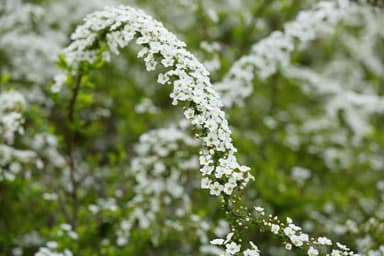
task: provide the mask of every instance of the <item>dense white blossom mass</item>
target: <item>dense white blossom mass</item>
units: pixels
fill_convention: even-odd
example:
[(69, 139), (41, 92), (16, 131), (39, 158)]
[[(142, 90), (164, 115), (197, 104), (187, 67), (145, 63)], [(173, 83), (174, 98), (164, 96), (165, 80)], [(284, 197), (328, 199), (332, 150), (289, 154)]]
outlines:
[(253, 81), (257, 77), (263, 80), (276, 73), (279, 67), (289, 66), (291, 55), (297, 48), (301, 49), (311, 41), (319, 37), (323, 34), (328, 34), (334, 31), (336, 24), (342, 19), (350, 16), (358, 9), (355, 4), (347, 0), (339, 0), (337, 1), (320, 1), (314, 8), (310, 10), (300, 12), (294, 21), (286, 23), (283, 31), (274, 31), (269, 36), (254, 44), (251, 51), (248, 55), (243, 56), (233, 64), (223, 80), (214, 85), (221, 95), (224, 105), (229, 107), (235, 104), (243, 104), (244, 99), (250, 96), (254, 90)]
[(36, 161), (37, 166), (41, 166), (41, 162), (37, 161), (37, 157), (35, 152), (28, 150), (23, 150), (17, 149), (12, 146), (16, 135), (21, 134), (22, 135), (24, 131), (23, 127), (24, 119), (22, 113), (27, 104), (22, 94), (15, 91), (7, 91), (1, 92), (0, 90), (0, 180), (14, 180), (17, 175), (23, 170), (23, 164), (32, 163)]
[(177, 39), (174, 35), (166, 30), (162, 25), (140, 10), (122, 6), (117, 8), (108, 7), (103, 11), (96, 12), (87, 16), (83, 25), (79, 26), (71, 37), (73, 41), (63, 52), (68, 69), (68, 73), (56, 75), (53, 91), (57, 92), (65, 83), (64, 77), (80, 75), (82, 67), (82, 63), (87, 62), (92, 64), (98, 61), (109, 61), (111, 53), (119, 54), (119, 48), (126, 47), (131, 40), (136, 39), (136, 43), (144, 47), (138, 54), (138, 58), (143, 58), (148, 72), (154, 70), (158, 64), (169, 70), (158, 75), (158, 83), (163, 84), (173, 84), (173, 90), (171, 94), (172, 104), (176, 105), (180, 102), (189, 102), (190, 104), (184, 112), (186, 119), (190, 120), (191, 124), (202, 131), (201, 136), (204, 147), (200, 154), (201, 171), (204, 177), (204, 183), (201, 187), (209, 189), (211, 194), (218, 195), (224, 193), (230, 195), (236, 187), (246, 185), (251, 178), (248, 167), (239, 165), (235, 156), (236, 148), (232, 145), (231, 133), (224, 113), (220, 108), (222, 104), (217, 93), (213, 88), (208, 77), (209, 73), (195, 57), (185, 49), (185, 44)]

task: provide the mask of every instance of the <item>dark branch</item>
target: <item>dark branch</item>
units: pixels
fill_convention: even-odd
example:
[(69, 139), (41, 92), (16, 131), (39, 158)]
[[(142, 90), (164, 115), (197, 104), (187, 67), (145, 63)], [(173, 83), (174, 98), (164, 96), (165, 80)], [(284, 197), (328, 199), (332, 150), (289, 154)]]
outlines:
[(68, 109), (68, 116), (69, 126), (67, 142), (67, 146), (68, 162), (70, 171), (70, 175), (72, 190), (70, 194), (72, 198), (72, 211), (71, 224), (74, 229), (77, 225), (78, 205), (78, 195), (77, 191), (78, 187), (78, 183), (76, 179), (76, 170), (74, 158), (74, 133), (75, 113), (75, 109), (76, 101), (78, 97), (82, 75), (80, 73), (75, 81), (75, 85), (72, 91), (72, 97), (69, 104)]

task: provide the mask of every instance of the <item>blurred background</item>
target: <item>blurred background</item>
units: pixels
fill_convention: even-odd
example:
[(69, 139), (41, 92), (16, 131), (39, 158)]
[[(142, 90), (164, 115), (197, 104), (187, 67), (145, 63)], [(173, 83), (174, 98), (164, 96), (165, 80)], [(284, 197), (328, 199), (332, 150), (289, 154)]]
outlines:
[[(325, 236), (341, 242), (362, 255), (384, 255), (384, 115), (384, 10), (370, 5), (344, 1), (281, 0), (277, 1), (217, 0), (92, 0), (86, 1), (64, 0), (0, 0), (0, 255), (9, 255), (102, 255), (220, 255), (221, 249), (208, 243), (212, 239), (225, 236), (230, 228), (219, 199), (200, 189), (198, 155), (200, 144), (193, 131), (184, 121), (181, 109), (173, 107), (169, 95), (171, 88), (156, 85), (158, 72), (147, 72), (137, 54), (139, 47), (133, 44), (84, 80), (74, 110), (74, 123), (67, 122), (71, 94), (69, 88), (58, 94), (52, 94), (53, 77), (61, 71), (55, 63), (61, 50), (69, 44), (71, 34), (87, 14), (107, 6), (127, 5), (144, 10), (177, 36), (210, 72), (211, 81), (222, 97), (240, 163), (251, 167), (255, 181), (248, 184), (242, 202), (249, 207), (261, 205), (267, 212), (282, 218), (290, 217), (307, 232), (315, 236)], [(264, 255), (307, 255), (299, 250), (286, 251), (278, 238), (255, 225), (242, 232), (244, 241), (254, 241)], [(71, 158), (74, 162), (75, 172), (71, 171)]]

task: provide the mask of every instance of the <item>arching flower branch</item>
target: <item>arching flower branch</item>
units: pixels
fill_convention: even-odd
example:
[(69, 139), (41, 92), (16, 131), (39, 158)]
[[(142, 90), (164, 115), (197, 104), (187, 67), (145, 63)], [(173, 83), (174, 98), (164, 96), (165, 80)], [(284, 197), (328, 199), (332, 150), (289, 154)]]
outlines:
[(67, 72), (55, 77), (55, 83), (52, 90), (58, 92), (66, 81), (80, 81), (82, 76), (103, 62), (110, 60), (110, 53), (119, 54), (119, 48), (125, 48), (131, 40), (136, 39), (136, 43), (143, 46), (137, 57), (144, 59), (147, 71), (155, 70), (157, 65), (161, 65), (168, 70), (158, 75), (158, 83), (163, 84), (174, 84), (173, 90), (171, 94), (172, 104), (176, 105), (180, 102), (185, 102), (187, 106), (184, 112), (185, 116), (198, 131), (203, 144), (200, 156), (201, 172), (204, 177), (203, 188), (210, 189), (210, 193), (216, 195), (226, 194), (230, 196), (235, 188), (245, 186), (252, 177), (248, 167), (239, 165), (235, 156), (236, 148), (232, 145), (231, 133), (224, 112), (220, 109), (221, 103), (218, 95), (209, 81), (208, 72), (200, 62), (189, 52), (185, 48), (185, 44), (177, 39), (174, 35), (166, 30), (163, 25), (141, 11), (128, 7), (122, 6), (118, 7), (107, 7), (102, 11), (96, 12), (87, 16), (83, 25), (79, 26), (71, 37), (73, 41), (63, 52), (62, 63)]
[(254, 44), (250, 53), (242, 57), (232, 65), (222, 81), (218, 82), (215, 87), (222, 97), (223, 102), (225, 106), (230, 107), (235, 104), (243, 104), (244, 99), (250, 96), (253, 91), (253, 82), (256, 77), (265, 79), (276, 73), (279, 67), (289, 66), (291, 55), (298, 47), (302, 47), (307, 43), (317, 38), (322, 34), (332, 32), (339, 21), (351, 15), (361, 8), (356, 4), (348, 0), (339, 0), (337, 1), (321, 1), (312, 9), (300, 12), (296, 19), (286, 24), (283, 31), (275, 31), (269, 36)]

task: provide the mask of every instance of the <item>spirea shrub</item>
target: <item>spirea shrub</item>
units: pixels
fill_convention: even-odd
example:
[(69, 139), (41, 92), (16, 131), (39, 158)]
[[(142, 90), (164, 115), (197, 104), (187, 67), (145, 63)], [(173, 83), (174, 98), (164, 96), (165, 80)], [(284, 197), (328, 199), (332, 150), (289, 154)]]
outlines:
[(161, 0), (155, 1), (116, 0), (104, 1), (38, 1), (4, 0), (0, 7), (0, 251), (5, 255), (67, 256), (76, 255), (308, 255), (365, 255), (369, 256), (384, 255), (384, 159), (383, 112), (384, 54), (384, 17), (381, 1), (326, 0), (322, 1), (210, 1)]

